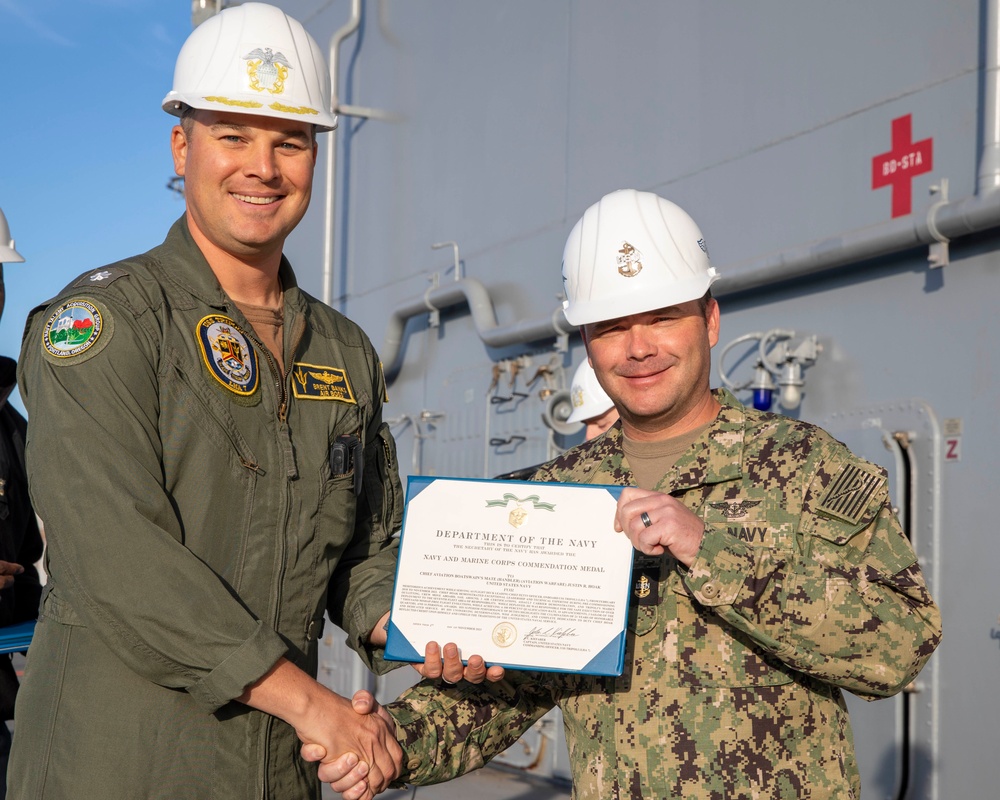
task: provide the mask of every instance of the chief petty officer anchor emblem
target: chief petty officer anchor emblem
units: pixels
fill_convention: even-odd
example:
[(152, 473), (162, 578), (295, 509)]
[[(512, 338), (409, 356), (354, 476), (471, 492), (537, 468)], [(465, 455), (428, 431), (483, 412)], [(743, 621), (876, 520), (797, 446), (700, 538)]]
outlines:
[(248, 337), (230, 318), (220, 315), (208, 315), (198, 323), (198, 336), (204, 362), (215, 379), (231, 392), (244, 397), (252, 395), (256, 390), (258, 383), (258, 370), (256, 353)]

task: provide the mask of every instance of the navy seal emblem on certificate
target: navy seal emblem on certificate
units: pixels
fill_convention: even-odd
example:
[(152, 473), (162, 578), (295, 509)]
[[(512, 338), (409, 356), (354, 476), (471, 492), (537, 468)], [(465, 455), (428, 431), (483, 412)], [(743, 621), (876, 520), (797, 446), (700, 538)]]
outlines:
[(533, 482), (499, 481), (409, 476), (407, 494), (389, 626), (386, 659), (420, 662), (427, 641), (456, 642), (464, 658), (477, 653), (488, 662), (514, 668), (619, 676), (623, 666), (627, 610), (632, 588), (633, 547), (625, 535), (614, 530), (616, 504), (623, 487)]
[(203, 318), (197, 326), (198, 337), (204, 362), (210, 373), (220, 384), (230, 391), (241, 396), (250, 396), (256, 391), (259, 381), (259, 373), (256, 352), (247, 336), (232, 319), (222, 315), (210, 315)]

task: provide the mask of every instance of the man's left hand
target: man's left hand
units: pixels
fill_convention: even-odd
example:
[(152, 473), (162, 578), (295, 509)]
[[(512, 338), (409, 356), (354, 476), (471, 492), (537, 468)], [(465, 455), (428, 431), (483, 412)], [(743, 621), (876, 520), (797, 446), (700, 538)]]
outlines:
[(704, 534), (704, 522), (674, 497), (659, 492), (630, 487), (623, 490), (618, 501), (614, 529), (625, 533), (636, 549), (648, 555), (660, 555), (667, 552), (687, 567), (696, 559)]

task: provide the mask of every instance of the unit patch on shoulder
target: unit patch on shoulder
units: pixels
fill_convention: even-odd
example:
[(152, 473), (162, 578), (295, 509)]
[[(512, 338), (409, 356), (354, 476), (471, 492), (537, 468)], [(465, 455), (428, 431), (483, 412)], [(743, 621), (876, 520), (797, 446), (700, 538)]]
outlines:
[(228, 317), (221, 315), (210, 315), (203, 318), (198, 324), (196, 332), (205, 364), (211, 374), (223, 387), (241, 397), (248, 397), (256, 392), (259, 384), (259, 375), (257, 355), (247, 335)]
[(296, 399), (331, 400), (352, 404), (357, 402), (345, 370), (340, 368), (295, 362), (293, 373), (293, 394)]
[[(49, 360), (59, 364), (65, 364), (81, 360), (87, 360), (98, 353), (110, 340), (113, 330), (112, 320), (109, 314), (95, 302), (87, 299), (78, 298), (63, 303), (56, 307), (47, 320), (42, 332), (42, 347)], [(87, 359), (79, 358), (87, 353)]]
[(862, 465), (849, 463), (842, 466), (831, 482), (825, 494), (817, 507), (817, 511), (853, 524), (859, 522), (868, 506), (870, 500), (883, 483), (882, 475), (872, 468), (867, 468)]
[(129, 275), (128, 271), (118, 266), (109, 266), (94, 270), (81, 276), (71, 284), (73, 288), (94, 287), (98, 287), (103, 288), (111, 285), (115, 280)]

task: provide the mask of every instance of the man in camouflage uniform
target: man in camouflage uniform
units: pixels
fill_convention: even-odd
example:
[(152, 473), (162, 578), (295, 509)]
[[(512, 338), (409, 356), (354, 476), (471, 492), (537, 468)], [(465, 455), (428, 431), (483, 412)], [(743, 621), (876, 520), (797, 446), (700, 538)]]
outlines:
[[(540, 468), (535, 480), (630, 486), (620, 496), (615, 523), (636, 547), (625, 669), (620, 677), (520, 672), (491, 687), (443, 687), (427, 680), (387, 706), (407, 757), (404, 779), (417, 784), (438, 782), (483, 765), (556, 704), (562, 709), (576, 798), (806, 799), (859, 797), (860, 785), (843, 689), (868, 699), (894, 695), (913, 680), (940, 640), (940, 615), (925, 586), (915, 555), (889, 504), (885, 471), (858, 458), (816, 426), (743, 407), (730, 393), (709, 389), (710, 350), (718, 341), (720, 310), (707, 291), (715, 276), (700, 232), (683, 210), (652, 194), (626, 191), (609, 194), (586, 213), (569, 238), (564, 259), (568, 320), (581, 326), (590, 361), (621, 414), (621, 423)], [(359, 792), (343, 761), (321, 768), (320, 775), (351, 799)], [(356, 708), (372, 708), (371, 696), (356, 698)]]

